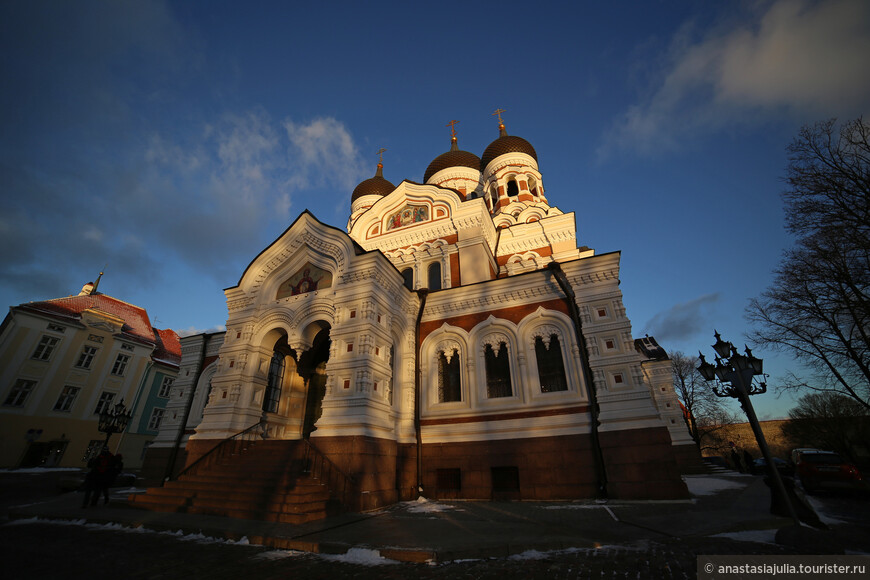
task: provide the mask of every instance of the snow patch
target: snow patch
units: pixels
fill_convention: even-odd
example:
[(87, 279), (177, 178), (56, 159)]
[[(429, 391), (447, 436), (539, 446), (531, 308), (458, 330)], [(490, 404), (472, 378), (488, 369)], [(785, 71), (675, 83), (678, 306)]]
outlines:
[(696, 496), (702, 496), (713, 495), (727, 489), (740, 489), (746, 487), (746, 483), (732, 481), (728, 479), (706, 476), (684, 476), (684, 480), (691, 495)]
[(416, 501), (406, 502), (402, 502), (401, 506), (410, 513), (435, 513), (453, 510), (462, 511), (463, 510), (454, 506), (437, 502), (430, 501), (423, 497), (419, 497)]
[(320, 554), (319, 557), (326, 560), (370, 566), (392, 564), (398, 564), (397, 561), (388, 559), (381, 556), (378, 550), (359, 548), (351, 548), (345, 554), (333, 555)]

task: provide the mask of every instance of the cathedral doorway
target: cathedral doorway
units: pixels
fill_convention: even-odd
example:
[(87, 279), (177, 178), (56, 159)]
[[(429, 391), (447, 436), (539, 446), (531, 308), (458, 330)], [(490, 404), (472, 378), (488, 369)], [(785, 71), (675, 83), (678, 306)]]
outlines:
[(316, 335), (312, 348), (303, 355), (303, 362), (300, 366), (300, 373), (308, 384), (302, 432), (303, 438), (308, 439), (311, 433), (317, 428), (316, 423), (322, 413), (322, 402), (325, 394), (327, 377), (326, 366), (329, 356), (330, 345), (329, 330), (324, 328)]

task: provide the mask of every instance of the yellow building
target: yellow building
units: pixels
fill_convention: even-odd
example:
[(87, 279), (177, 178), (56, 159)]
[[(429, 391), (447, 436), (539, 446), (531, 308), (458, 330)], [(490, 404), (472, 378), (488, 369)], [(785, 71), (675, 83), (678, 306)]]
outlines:
[(0, 467), (21, 467), (44, 466), (83, 467), (89, 456), (103, 446), (106, 436), (97, 429), (100, 411), (122, 402), (133, 415), (125, 432), (114, 435), (109, 443), (112, 453), (122, 453), (126, 467), (135, 468), (141, 465), (145, 450), (157, 433), (178, 368), (181, 354), (179, 339), (174, 331), (153, 329), (144, 309), (96, 291), (97, 285), (90, 283), (85, 285), (79, 295), (13, 306), (0, 327)]

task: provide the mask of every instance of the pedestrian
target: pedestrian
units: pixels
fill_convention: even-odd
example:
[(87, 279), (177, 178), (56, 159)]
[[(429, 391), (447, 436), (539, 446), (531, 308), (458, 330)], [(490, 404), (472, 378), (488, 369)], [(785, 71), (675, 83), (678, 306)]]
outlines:
[(85, 493), (82, 505), (83, 508), (90, 506), (96, 506), (99, 497), (105, 486), (105, 493), (106, 501), (108, 501), (108, 486), (106, 483), (107, 475), (110, 471), (111, 465), (111, 454), (105, 446), (98, 456), (91, 459), (88, 463), (89, 472), (87, 473), (84, 484)]
[(734, 448), (732, 448), (731, 453), (731, 459), (735, 469), (742, 473), (743, 469), (740, 462), (740, 458), (738, 454)]
[(746, 467), (747, 472), (753, 473), (754, 469), (754, 460), (752, 456), (748, 451), (749, 450), (744, 449), (743, 455), (743, 459)]

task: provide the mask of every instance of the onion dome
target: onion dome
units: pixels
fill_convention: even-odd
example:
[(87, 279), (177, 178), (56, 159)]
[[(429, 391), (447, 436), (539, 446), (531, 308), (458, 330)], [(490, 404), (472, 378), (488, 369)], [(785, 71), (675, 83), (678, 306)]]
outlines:
[(486, 148), (480, 162), (480, 170), (483, 171), (489, 163), (498, 157), (505, 154), (518, 152), (526, 154), (530, 156), (537, 162), (537, 155), (535, 150), (531, 144), (523, 138), (515, 136), (509, 136), (506, 131), (504, 124), (500, 124), (499, 127), (500, 136)]
[(382, 163), (378, 163), (375, 176), (361, 182), (353, 191), (351, 200), (352, 202), (363, 196), (372, 195), (376, 195), (385, 196), (395, 190), (395, 186), (383, 177), (382, 172), (383, 167)]
[(424, 175), (424, 183), (428, 182), (430, 178), (441, 170), (453, 167), (465, 167), (478, 170), (482, 161), (473, 153), (459, 149), (457, 139), (454, 135), (451, 140), (451, 147), (449, 151), (438, 156), (430, 163)]

